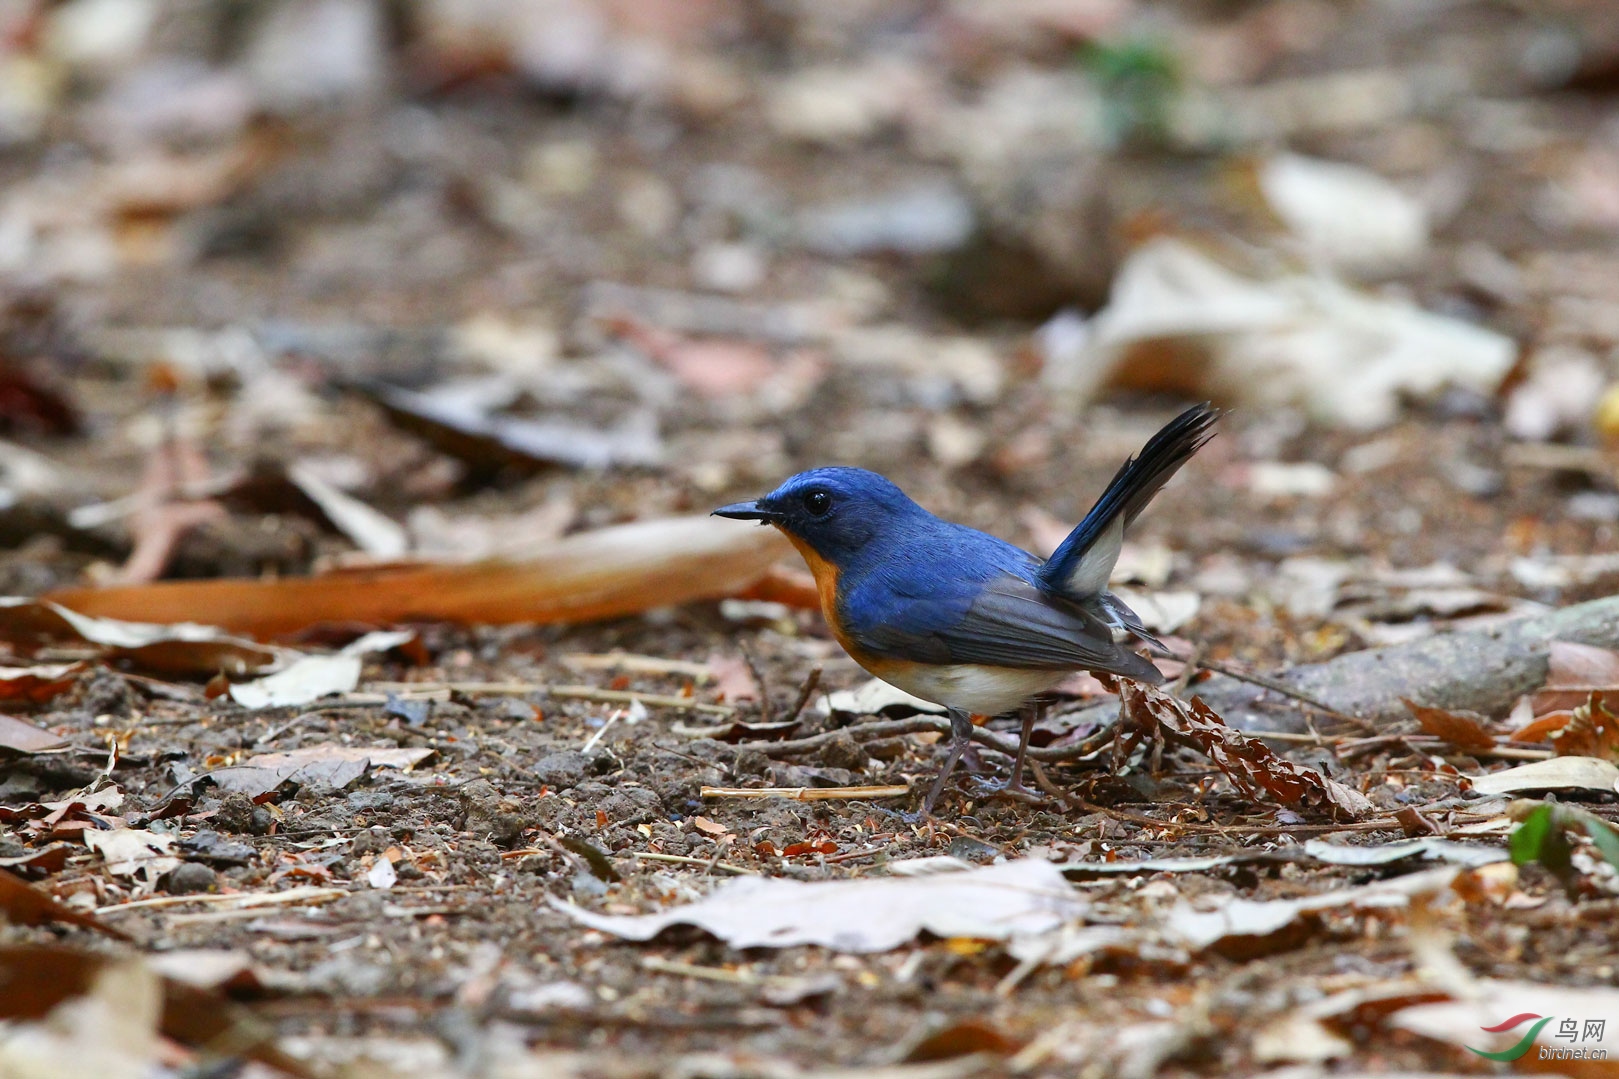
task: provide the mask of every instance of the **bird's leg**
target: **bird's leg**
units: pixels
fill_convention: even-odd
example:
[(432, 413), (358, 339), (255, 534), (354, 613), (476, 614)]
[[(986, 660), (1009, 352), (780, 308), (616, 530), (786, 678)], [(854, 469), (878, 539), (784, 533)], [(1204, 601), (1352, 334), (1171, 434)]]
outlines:
[(1032, 701), (1025, 704), (1021, 710), (1021, 724), (1019, 744), (1010, 780), (1002, 794), (1027, 796), (1030, 800), (1040, 798), (1025, 786), (1022, 781), (1029, 746), (1034, 726), (1040, 715), (1040, 705)]
[(971, 716), (966, 712), (952, 708), (947, 711), (951, 722), (950, 744), (947, 757), (923, 802), (920, 813), (923, 819), (931, 816), (933, 807), (971, 739), (972, 727)]
[(1032, 701), (1027, 703), (1020, 709), (1021, 727), (1018, 748), (1010, 778), (1006, 784), (985, 792), (995, 796), (1002, 796), (1028, 801), (1041, 801), (1041, 796), (1024, 785), (1022, 781), (1032, 731), (1040, 713), (1040, 704)]

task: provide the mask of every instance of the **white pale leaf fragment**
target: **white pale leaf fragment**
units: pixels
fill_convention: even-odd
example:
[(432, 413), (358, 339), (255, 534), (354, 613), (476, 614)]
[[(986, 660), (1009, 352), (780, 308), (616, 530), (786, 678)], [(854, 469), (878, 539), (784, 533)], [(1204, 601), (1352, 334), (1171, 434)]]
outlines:
[(700, 927), (738, 948), (817, 944), (840, 952), (871, 953), (897, 948), (925, 930), (937, 936), (1003, 940), (1046, 933), (1082, 916), (1089, 905), (1066, 883), (1059, 868), (1042, 859), (1022, 859), (963, 871), (913, 878), (884, 877), (809, 883), (785, 879), (745, 878), (723, 883), (703, 900), (659, 913), (640, 916), (605, 916), (553, 898), (552, 904), (586, 926), (626, 939), (647, 941), (669, 926), (683, 923)]

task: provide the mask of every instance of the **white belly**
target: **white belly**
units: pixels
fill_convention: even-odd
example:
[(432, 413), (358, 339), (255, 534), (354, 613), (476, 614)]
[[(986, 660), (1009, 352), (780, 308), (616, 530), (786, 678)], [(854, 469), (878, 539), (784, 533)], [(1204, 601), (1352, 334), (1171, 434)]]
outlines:
[(1036, 670), (976, 665), (926, 666), (917, 665), (905, 671), (887, 670), (879, 677), (900, 689), (922, 699), (967, 712), (995, 716), (1014, 711), (1032, 697), (1051, 688), (1068, 676), (1066, 671)]

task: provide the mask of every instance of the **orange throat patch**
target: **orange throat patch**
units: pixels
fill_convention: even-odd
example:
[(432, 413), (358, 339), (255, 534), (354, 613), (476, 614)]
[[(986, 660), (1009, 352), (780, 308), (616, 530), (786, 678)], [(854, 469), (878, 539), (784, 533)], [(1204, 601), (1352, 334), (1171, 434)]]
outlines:
[(822, 613), (835, 638), (841, 646), (859, 661), (844, 633), (837, 611), (837, 592), (838, 568), (823, 558), (803, 540), (779, 526), (772, 526), (778, 528), (802, 556), (815, 579)]

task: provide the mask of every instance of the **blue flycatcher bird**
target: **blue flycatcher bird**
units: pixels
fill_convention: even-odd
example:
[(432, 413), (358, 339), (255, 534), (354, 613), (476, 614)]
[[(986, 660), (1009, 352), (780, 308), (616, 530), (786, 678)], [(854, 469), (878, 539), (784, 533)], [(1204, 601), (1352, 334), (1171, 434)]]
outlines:
[(1092, 508), (1047, 561), (991, 535), (934, 517), (882, 475), (851, 467), (826, 467), (795, 474), (762, 499), (719, 507), (714, 515), (774, 525), (799, 549), (816, 579), (822, 612), (836, 640), (867, 672), (913, 695), (946, 707), (951, 723), (951, 741), (945, 762), (922, 805), (927, 816), (970, 740), (973, 715), (996, 716), (1021, 711), (1021, 735), (1008, 792), (1028, 794), (1020, 779), (1036, 714), (1032, 701), (1077, 670), (1100, 672), (1159, 685), (1164, 677), (1154, 665), (1118, 639), (1141, 641), (1163, 652), (1136, 614), (1106, 588), (1128, 527), (1175, 472), (1213, 436), (1218, 411), (1204, 403), (1186, 410), (1156, 433), (1139, 454), (1123, 465)]

